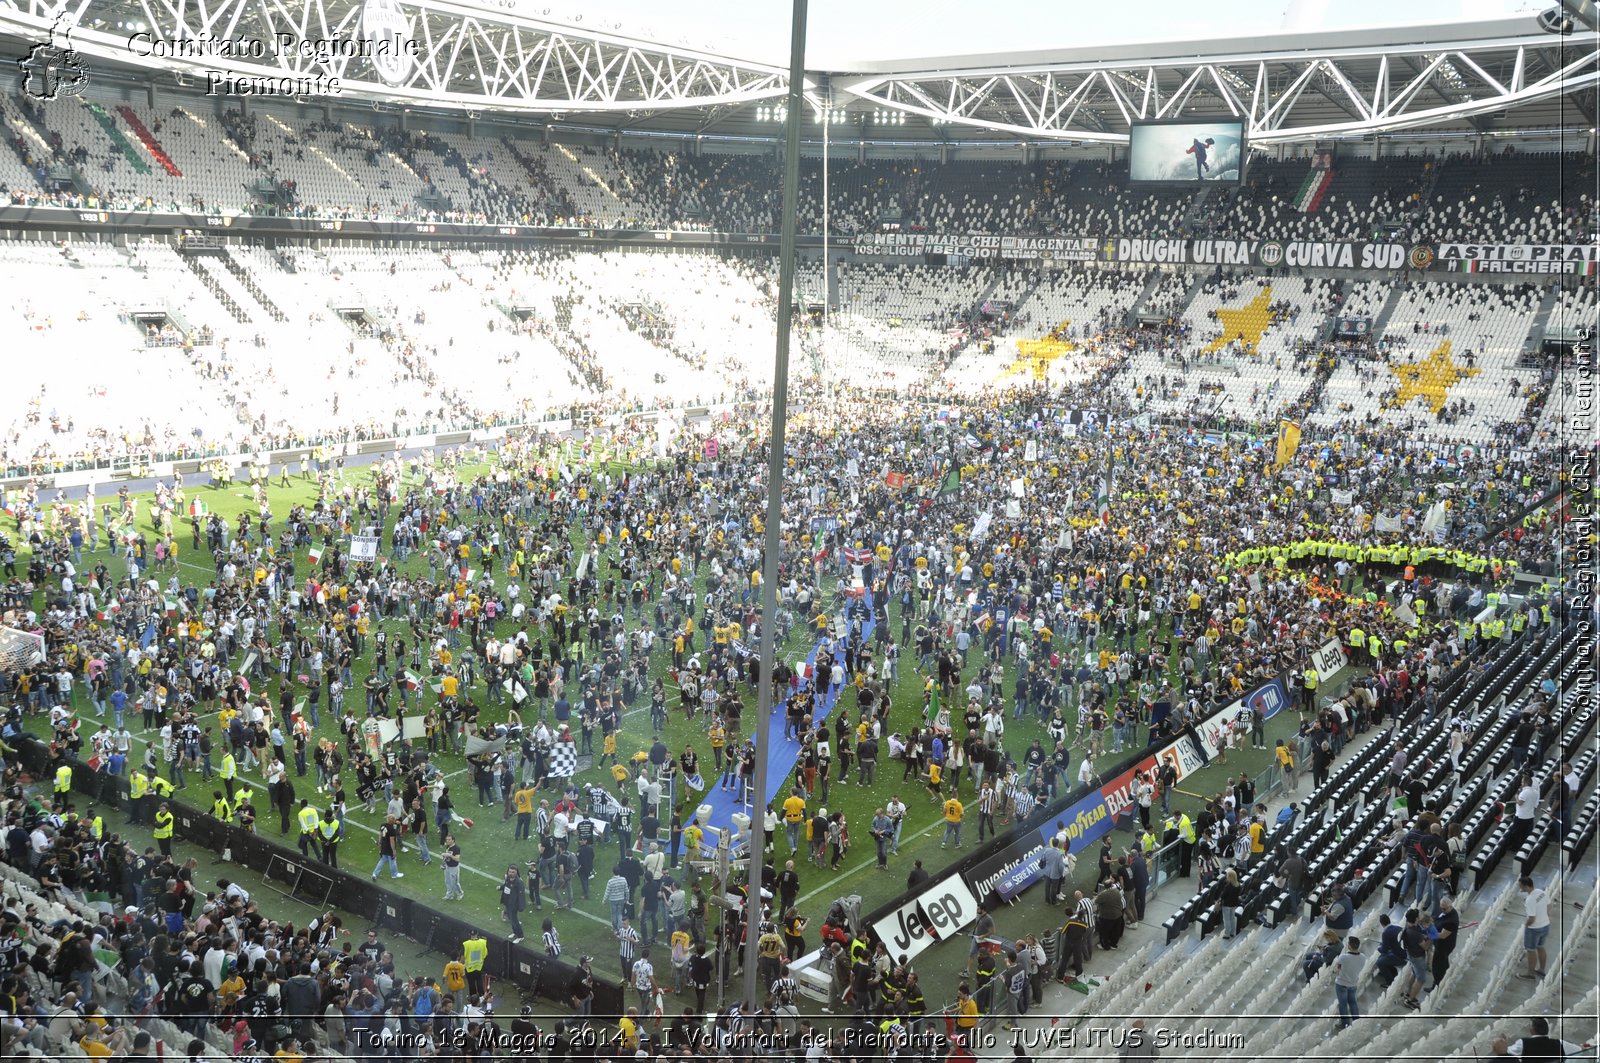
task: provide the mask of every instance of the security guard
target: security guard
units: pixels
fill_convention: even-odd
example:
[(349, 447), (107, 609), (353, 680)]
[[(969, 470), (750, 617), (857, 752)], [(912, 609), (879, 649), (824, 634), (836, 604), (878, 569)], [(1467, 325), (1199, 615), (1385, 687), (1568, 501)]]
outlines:
[(54, 793), (58, 796), (63, 796), (69, 793), (72, 787), (73, 774), (71, 765), (63, 758), (55, 769), (54, 782)]
[(463, 940), (463, 957), (469, 994), (474, 996), (481, 995), (484, 989), (484, 977), (483, 970), (487, 955), (487, 943), (484, 937)]
[(237, 764), (233, 754), (230, 749), (224, 752), (220, 765), (219, 775), (224, 784), (224, 791), (230, 791), (234, 788), (230, 784), (237, 776)]
[(1309, 666), (1303, 671), (1304, 689), (1304, 699), (1302, 708), (1308, 710), (1315, 707), (1317, 689), (1320, 681), (1317, 669), (1313, 666)]
[(174, 788), (171, 782), (167, 779), (158, 775), (152, 775), (149, 781), (150, 789), (156, 800), (165, 801), (173, 796)]
[(1180, 877), (1190, 877), (1192, 861), (1196, 840), (1196, 828), (1186, 812), (1180, 814), (1178, 826), (1180, 845), (1179, 849), (1180, 871)]
[(234, 810), (223, 790), (213, 792), (214, 799), (211, 814), (222, 823), (231, 824)]
[(303, 856), (316, 859), (320, 822), (320, 816), (317, 810), (311, 807), (306, 799), (302, 799), (297, 814), (300, 830), (299, 849)]
[(330, 866), (337, 869), (337, 849), (340, 839), (341, 822), (334, 815), (331, 807), (325, 817), (321, 818), (318, 827), (322, 840), (322, 860)]
[(144, 823), (145, 802), (149, 791), (149, 780), (142, 770), (136, 768), (131, 772), (129, 793), (130, 807), (130, 817), (128, 821), (129, 825), (139, 825)]
[(174, 824), (174, 817), (167, 802), (163, 801), (155, 814), (153, 821), (154, 827), (153, 836), (157, 842), (163, 856), (171, 857), (171, 842)]

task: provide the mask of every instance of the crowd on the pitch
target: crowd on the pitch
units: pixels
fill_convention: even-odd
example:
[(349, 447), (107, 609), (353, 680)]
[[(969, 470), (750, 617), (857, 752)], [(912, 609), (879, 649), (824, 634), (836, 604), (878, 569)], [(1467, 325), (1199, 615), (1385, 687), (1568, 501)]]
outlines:
[[(71, 817), (69, 792), (27, 811), (17, 790), (17, 827), (55, 820), (61, 831), (42, 850), (43, 888), (78, 895), (90, 874), (132, 890), (133, 918), (101, 928), (119, 942), (141, 930), (143, 902), (201, 904), (170, 850), (174, 793), (227, 821), (259, 830), (271, 820), (330, 865), (357, 842), (362, 871), (372, 851), (346, 820), (353, 801), (385, 814), (374, 872), (398, 873), (401, 838), (415, 839), (419, 859), (460, 863), (470, 818), (429, 757), (466, 752), (478, 806), (500, 811), (539, 847), (525, 889), (609, 907), (623, 966), (645, 1005), (635, 1023), (665, 1025), (637, 965), (652, 938), (665, 939), (676, 971), (707, 955), (732, 968), (749, 913), (709, 918), (693, 873), (674, 858), (699, 840), (699, 826), (662, 800), (670, 775), (748, 792), (753, 763), (746, 734), (758, 684), (765, 453), (755, 418), (720, 427), (717, 458), (691, 433), (667, 462), (624, 474), (566, 466), (559, 441), (530, 435), (501, 448), (497, 473), (467, 476), (460, 455), (317, 473), (317, 502), (273, 515), (260, 478), (256, 519), (203, 515), (204, 487), (166, 484), (146, 515), (126, 493), (102, 508), (29, 495), (16, 524), (31, 553), (27, 574), (7, 571), (8, 621), (44, 632), (47, 664), (4, 675), (10, 738), (44, 714), (58, 749), (132, 783), (134, 821), (152, 824), (159, 845), (142, 856), (110, 844), (96, 812)], [(1026, 822), (1056, 796), (1094, 778), (1095, 755), (1145, 745), (1154, 704), (1172, 704), (1171, 727), (1225, 704), (1266, 678), (1288, 674), (1307, 710), (1300, 749), (1317, 777), (1348, 733), (1426, 702), (1430, 678), (1490, 633), (1464, 622), (1515, 566), (1547, 556), (1555, 526), (1534, 519), (1483, 548), (1493, 562), (1465, 576), (1443, 563), (1401, 570), (1364, 552), (1419, 534), (1418, 497), (1445, 475), (1508, 501), (1543, 465), (1470, 457), (1450, 468), (1382, 433), (1345, 436), (1318, 464), (1271, 470), (1266, 452), (1237, 439), (1214, 445), (1178, 429), (1135, 430), (1106, 413), (1083, 428), (1057, 421), (1098, 394), (1093, 380), (1075, 392), (977, 404), (943, 421), (844, 397), (791, 416), (778, 628), (822, 642), (813, 674), (781, 662), (772, 670), (801, 750), (791, 783), (806, 816), (826, 802), (830, 783), (927, 790), (959, 846), (964, 781), (982, 818)], [(204, 936), (255, 955), (243, 995), (274, 979), (343, 977), (343, 1024), (384, 1015), (397, 980), (380, 956), (316, 957), (337, 940), (249, 919), (248, 912)], [(839, 992), (861, 1018), (917, 1019), (916, 972), (828, 921), (847, 963)], [(1162, 826), (1189, 842), (1201, 875), (1257, 850), (1262, 811), (1237, 783), (1196, 817)], [(1114, 949), (1113, 925), (1133, 916), (1144, 846), (1103, 860), (1094, 898), (1061, 898)], [(1314, 705), (1303, 674), (1310, 651), (1359, 629), (1369, 679), (1334, 705)], [(881, 863), (897, 849), (906, 806), (898, 793), (869, 824), (827, 815), (811, 829), (813, 863), (838, 869), (852, 833), (876, 839)], [(706, 733), (679, 752), (656, 740), (630, 773), (617, 743), (624, 713), (648, 710), (658, 734), (670, 711), (696, 715)], [(804, 919), (774, 866), (772, 1000), (748, 1009), (793, 1007), (783, 966)], [(616, 862), (571, 822), (578, 805), (610, 815), (619, 845)], [(1362, 544), (1348, 556), (1256, 557), (1258, 547), (1301, 540)], [(1004, 723), (1029, 716), (1044, 724), (1050, 745), (1008, 742)], [(925, 686), (920, 712), (889, 697), (909, 664)], [(353, 561), (344, 537), (372, 530), (383, 538), (379, 559)], [(594, 754), (600, 775), (576, 779), (565, 747)], [(1327, 473), (1354, 491), (1357, 506), (1330, 503)], [(1376, 536), (1373, 516), (1401, 513), (1402, 535)], [(420, 734), (386, 743), (383, 726), (420, 720)], [(1028, 943), (1000, 963), (1038, 974)], [(83, 563), (103, 535), (121, 561)], [(106, 717), (97, 735), (75, 726), (72, 711)], [(239, 775), (262, 772), (268, 808)], [(843, 697), (829, 722), (813, 717), (820, 701)], [(1549, 608), (1519, 614), (1522, 623), (1549, 624)], [(559, 927), (547, 920), (545, 949), (559, 952)], [(899, 778), (875, 770), (885, 757), (905, 765)], [(1399, 604), (1417, 607), (1419, 625), (1400, 620)]]

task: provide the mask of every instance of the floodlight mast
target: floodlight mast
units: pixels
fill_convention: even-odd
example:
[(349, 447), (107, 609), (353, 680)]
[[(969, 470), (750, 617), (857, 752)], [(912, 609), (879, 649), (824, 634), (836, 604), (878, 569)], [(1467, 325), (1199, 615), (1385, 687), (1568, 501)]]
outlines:
[(807, 0), (793, 0), (793, 11), (787, 108), (790, 119), (785, 125), (784, 190), (780, 246), (780, 264), (763, 564), (761, 635), (758, 652), (758, 710), (753, 730), (755, 747), (747, 890), (743, 1001), (747, 1009), (758, 1008), (765, 999), (758, 981), (758, 942), (761, 919), (762, 870), (765, 864), (768, 757), (776, 655), (775, 618), (777, 613), (781, 535), (788, 367), (794, 290), (801, 117), (803, 113), (804, 70)]

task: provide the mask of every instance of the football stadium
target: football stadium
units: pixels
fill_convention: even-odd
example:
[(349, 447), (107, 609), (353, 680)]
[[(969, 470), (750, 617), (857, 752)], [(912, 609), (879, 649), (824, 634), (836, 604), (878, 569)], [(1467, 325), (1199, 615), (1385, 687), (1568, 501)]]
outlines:
[(1600, 1035), (1595, 473), (1600, 29), (1593, 0), (1147, 4), (1136, 13), (1037, 3), (533, 4), (528, 0), (0, 1), (0, 809), (0, 1053), (12, 1060), (676, 1059), (849, 1061), (1593, 1059)]

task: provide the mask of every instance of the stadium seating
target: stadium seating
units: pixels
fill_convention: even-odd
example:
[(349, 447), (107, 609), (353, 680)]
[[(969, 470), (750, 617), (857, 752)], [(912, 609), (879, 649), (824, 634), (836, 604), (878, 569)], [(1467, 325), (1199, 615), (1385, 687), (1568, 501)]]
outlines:
[(1420, 210), (1419, 199), (1430, 172), (1430, 163), (1419, 157), (1403, 156), (1378, 160), (1336, 157), (1331, 182), (1318, 208), (1307, 213), (1297, 203), (1298, 194), (1312, 167), (1308, 159), (1252, 160), (1245, 185), (1228, 210), (1213, 223), (1215, 233), (1237, 238), (1305, 241), (1370, 239), (1380, 222), (1410, 218)]
[[(132, 989), (125, 975), (101, 961), (94, 975), (95, 991), (101, 1005), (101, 1013), (130, 1021), (136, 1029), (146, 1031), (154, 1039), (150, 1053), (157, 1058), (183, 1058), (195, 1036), (169, 1020), (149, 1014), (138, 1016), (126, 1011)], [(41, 928), (83, 920), (93, 923), (112, 910), (107, 902), (87, 903), (70, 895), (54, 896), (41, 892), (36, 881), (20, 869), (0, 861), (0, 882), (9, 898), (15, 898), (17, 912), (32, 907)], [(51, 1061), (64, 1059), (79, 1060), (91, 1058), (76, 1041), (52, 1039), (49, 1022), (40, 1022), (36, 1037), (9, 1039), (8, 1050), (17, 1059)], [(208, 1053), (218, 1059), (233, 1057), (232, 1035), (211, 1022), (200, 1027), (200, 1037)], [(348, 1063), (345, 1056), (327, 1051), (320, 1053), (336, 1063)], [(36, 994), (36, 999), (48, 999), (50, 994)]]
[[(1565, 1036), (1574, 1041), (1592, 1039), (1592, 1005), (1563, 992), (1557, 970), (1589, 970), (1594, 962), (1597, 886), (1591, 876), (1577, 881), (1562, 874), (1567, 861), (1542, 858), (1547, 847), (1530, 838), (1521, 867), (1488, 865), (1506, 824), (1495, 825), (1496, 793), (1503, 780), (1507, 730), (1499, 725), (1536, 695), (1543, 676), (1557, 676), (1567, 730), (1540, 768), (1547, 771), (1562, 755), (1576, 756), (1593, 729), (1592, 689), (1581, 677), (1594, 640), (1587, 638), (1530, 640), (1496, 654), (1485, 669), (1462, 670), (1444, 683), (1440, 710), (1429, 723), (1401, 737), (1412, 765), (1429, 765), (1428, 778), (1445, 778), (1438, 752), (1448, 719), (1473, 720), (1475, 740), (1461, 767), (1472, 780), (1442, 814), (1450, 818), (1472, 812), (1470, 852), (1489, 878), (1455, 896), (1464, 927), (1445, 982), (1422, 998), (1422, 1014), (1440, 1018), (1428, 1023), (1402, 1021), (1409, 1013), (1398, 999), (1399, 983), (1384, 991), (1373, 976), (1378, 914), (1408, 902), (1374, 887), (1400, 854), (1376, 852), (1362, 818), (1386, 833), (1389, 821), (1383, 804), (1370, 800), (1351, 813), (1356, 793), (1380, 799), (1396, 735), (1379, 733), (1343, 760), (1334, 776), (1301, 804), (1302, 813), (1289, 832), (1275, 832), (1267, 853), (1306, 853), (1313, 881), (1341, 881), (1360, 860), (1364, 869), (1355, 928), (1369, 958), (1357, 992), (1364, 1019), (1340, 1031), (1326, 969), (1306, 982), (1296, 961), (1321, 936), (1321, 923), (1289, 919), (1261, 934), (1247, 934), (1215, 952), (1220, 935), (1209, 935), (1199, 952), (1180, 924), (1211, 903), (1204, 889), (1168, 923), (1169, 945), (1161, 952), (1141, 954), (1101, 1014), (1208, 1014), (1244, 1040), (1244, 1055), (1271, 1058), (1285, 1044), (1347, 1058), (1418, 1053), (1432, 1059), (1474, 1042), (1482, 1044), (1506, 1026), (1478, 1016), (1556, 1013), (1578, 1023)], [(1560, 917), (1550, 949), (1552, 977), (1528, 983), (1511, 977), (1522, 966), (1519, 874), (1526, 871), (1550, 889), (1553, 913), (1579, 903), (1582, 915)], [(1178, 1058), (1213, 1058), (1214, 1048), (1177, 1049)], [(1206, 970), (1205, 980), (1173, 978), (1180, 970)], [(1583, 750), (1585, 787), (1592, 751)], [(1307, 1022), (1320, 1014), (1327, 1024)]]
[[(499, 136), (404, 132), (342, 115), (333, 123), (309, 121), (268, 103), (214, 117), (188, 106), (153, 108), (90, 96), (41, 103), (8, 93), (0, 101), (6, 139), (20, 145), (0, 154), (0, 179), (18, 197), (49, 194), (24, 159), (75, 166), (101, 203), (228, 211), (290, 210), (299, 213), (387, 218), (477, 218), (498, 222), (775, 231), (781, 172), (770, 155), (605, 149)], [(1201, 197), (1192, 191), (1129, 189), (1122, 167), (1100, 161), (856, 161), (843, 152), (828, 161), (829, 228), (843, 235), (875, 229), (882, 222), (943, 232), (1058, 232), (1098, 236), (1213, 233), (1248, 239), (1299, 240), (1365, 239), (1398, 226), (1407, 238), (1581, 243), (1590, 238), (1595, 161), (1581, 153), (1430, 157), (1335, 158), (1330, 186), (1316, 210), (1304, 212), (1296, 200), (1311, 167), (1308, 159), (1253, 159), (1244, 186)], [(809, 155), (802, 163), (800, 225), (819, 229), (823, 217), (821, 159)], [(268, 203), (254, 191), (259, 180), (292, 186), (289, 203)], [(163, 154), (181, 177), (160, 165)]]
[(1592, 153), (1523, 153), (1507, 151), (1477, 158), (1454, 156), (1442, 162), (1422, 225), (1431, 238), (1442, 241), (1470, 241), (1488, 233), (1496, 234), (1497, 242), (1520, 243), (1582, 244), (1593, 240), (1592, 213), (1595, 207), (1595, 160)]
[[(13, 408), (6, 465), (39, 453), (59, 458), (124, 445), (134, 428), (164, 450), (240, 443), (252, 437), (305, 441), (332, 433), (387, 434), (399, 429), (523, 418), (604, 392), (608, 381), (629, 381), (628, 400), (654, 404), (702, 401), (769, 381), (775, 262), (698, 252), (512, 253), (411, 249), (233, 247), (193, 253), (147, 238), (129, 246), (4, 244), (0, 253), (32, 269), (4, 309), (16, 329), (41, 332), (44, 321), (104, 332), (96, 348), (110, 361), (165, 339), (202, 372), (167, 395), (194, 392), (239, 416), (209, 427), (160, 420), (194, 405), (114, 412), (110, 424), (61, 399), (58, 426)], [(1385, 282), (1254, 276), (1237, 279), (1166, 270), (1143, 277), (1116, 269), (949, 268), (860, 262), (835, 267), (841, 304), (822, 333), (802, 321), (795, 370), (871, 387), (971, 390), (1082, 381), (1111, 365), (1092, 338), (1138, 314), (1167, 324), (1147, 330), (1110, 370), (1109, 383), (1139, 413), (1264, 421), (1314, 400), (1312, 424), (1381, 423), (1409, 426), (1422, 437), (1477, 443), (1532, 436), (1533, 402), (1541, 434), (1564, 430), (1565, 389), (1557, 390), (1549, 365), (1528, 363), (1524, 350), (1540, 302), (1571, 319), (1591, 312), (1593, 294), (1572, 293), (1551, 301), (1536, 289), (1443, 282), (1414, 283), (1392, 298)], [(1390, 317), (1375, 342), (1334, 344), (1332, 358), (1316, 354), (1335, 311)], [(1222, 318), (1262, 301), (1267, 322), (1256, 353), (1224, 342)], [(335, 367), (346, 381), (403, 382), (388, 404), (351, 392), (335, 406), (326, 385)], [(820, 263), (811, 259), (797, 271), (797, 307), (820, 305), (825, 287)], [(165, 322), (165, 336), (147, 337), (124, 321), (138, 313)], [(98, 388), (118, 374), (109, 366), (87, 378)], [(63, 385), (42, 378), (20, 397)]]
[[(226, 445), (523, 417), (630, 383), (628, 401), (676, 403), (767, 382), (775, 263), (731, 256), (458, 252), (229, 247), (224, 255), (188, 255), (143, 242), (123, 252), (74, 246), (66, 259), (33, 248), (18, 254), (44, 271), (72, 270), (65, 285), (37, 277), (9, 299), (12, 321), (75, 319), (115, 351), (168, 341), (202, 377), (181, 387), (230, 412), (223, 426), (151, 423), (151, 444), (176, 449)], [(1060, 387), (1101, 374), (1136, 413), (1265, 423), (1288, 412), (1316, 425), (1387, 424), (1426, 439), (1470, 443), (1547, 440), (1570, 431), (1567, 387), (1536, 351), (1544, 312), (1553, 326), (1594, 321), (1592, 285), (1548, 289), (1415, 280), (1397, 292), (1383, 279), (997, 266), (967, 269), (849, 261), (835, 269), (842, 305), (824, 332), (800, 322), (795, 370), (871, 387), (977, 390), (1043, 382)], [(772, 156), (601, 148), (500, 136), (404, 131), (344, 111), (330, 124), (265, 103), (247, 113), (102, 101), (91, 95), (42, 103), (0, 93), (0, 175), (13, 199), (185, 209), (770, 232), (778, 225), (778, 169)], [(1200, 233), (1279, 240), (1364, 238), (1397, 224), (1434, 239), (1572, 239), (1587, 223), (1593, 161), (1577, 156), (1341, 158), (1319, 209), (1306, 214), (1294, 201), (1311, 168), (1309, 159), (1255, 160), (1243, 188), (1196, 192), (1129, 188), (1122, 167), (1105, 162), (856, 160), (844, 154), (828, 161), (828, 227), (842, 237), (888, 224), (945, 232), (1055, 232), (1101, 236)], [(19, 407), (10, 416), (5, 464), (110, 451), (145, 433), (145, 414), (82, 415), (62, 400), (56, 425)], [(388, 411), (354, 394), (340, 400), (302, 394), (336, 368), (348, 380), (405, 382)], [(1089, 340), (1135, 313), (1158, 321), (1114, 363)], [(800, 226), (813, 232), (823, 223), (822, 161), (803, 159)], [(1371, 341), (1327, 340), (1334, 311), (1376, 319)], [(821, 264), (801, 264), (796, 304), (814, 307), (826, 298)], [(140, 310), (167, 322), (153, 340), (110, 321)], [(64, 167), (79, 190), (54, 189)], [(1241, 323), (1254, 341), (1240, 350)]]
[(1403, 291), (1380, 334), (1376, 347), (1343, 358), (1327, 384), (1322, 404), (1312, 418), (1314, 423), (1364, 422), (1388, 424), (1408, 429), (1423, 438), (1453, 438), (1480, 443), (1512, 433), (1526, 439), (1533, 427), (1523, 418), (1537, 372), (1519, 366), (1541, 294), (1530, 286), (1508, 288), (1475, 284), (1415, 283)]

